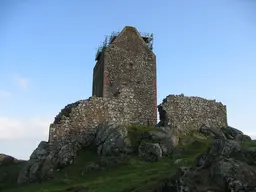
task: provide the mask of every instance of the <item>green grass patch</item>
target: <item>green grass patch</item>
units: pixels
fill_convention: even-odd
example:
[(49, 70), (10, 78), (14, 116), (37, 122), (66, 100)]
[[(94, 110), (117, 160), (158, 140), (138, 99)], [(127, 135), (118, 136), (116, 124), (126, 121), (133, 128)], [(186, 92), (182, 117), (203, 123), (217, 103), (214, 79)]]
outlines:
[[(175, 172), (175, 168), (173, 165), (172, 160), (165, 158), (158, 162), (153, 163), (140, 160), (139, 158), (134, 156), (130, 156), (122, 163), (106, 170), (101, 172), (94, 172), (87, 175), (81, 176), (79, 171), (76, 173), (76, 177), (73, 177), (67, 180), (64, 175), (71, 168), (75, 170), (79, 170), (79, 169), (78, 164), (75, 164), (69, 168), (61, 170), (63, 176), (59, 175), (59, 178), (54, 180), (39, 184), (33, 184), (16, 188), (4, 191), (9, 192), (28, 192), (32, 191), (47, 192), (60, 192), (65, 190), (71, 187), (84, 187), (84, 191), (101, 192), (116, 192), (125, 191), (129, 189), (133, 189), (135, 191), (148, 191), (152, 190), (152, 187), (157, 187), (160, 181), (161, 180), (166, 178), (172, 173), (170, 172)], [(82, 161), (82, 155), (76, 160)], [(80, 169), (85, 165), (81, 165)]]
[(241, 141), (241, 146), (247, 148), (256, 148), (256, 142), (254, 141)]
[[(106, 170), (101, 172), (94, 172), (87, 175), (81, 176), (79, 171), (83, 168), (84, 164), (75, 164), (67, 168), (60, 171), (60, 175), (56, 179), (39, 184), (34, 184), (17, 187), (3, 191), (10, 192), (30, 192), (34, 191), (43, 192), (59, 192), (67, 190), (68, 188), (75, 187), (81, 188), (81, 192), (83, 191), (98, 192), (110, 192), (133, 191), (138, 191), (142, 192), (151, 191), (159, 185), (163, 180), (167, 179), (170, 175), (174, 174), (180, 164), (177, 167), (170, 158), (163, 158), (161, 161), (152, 163), (144, 161), (135, 156), (130, 156), (122, 163)], [(72, 168), (72, 177), (68, 179), (64, 176), (67, 172), (69, 175)], [(83, 162), (83, 156), (78, 156), (77, 161)], [(74, 171), (77, 170), (77, 173)]]
[(180, 139), (180, 143), (178, 147), (177, 146), (172, 155), (172, 156), (174, 159), (181, 158), (189, 160), (189, 159), (193, 160), (194, 159), (199, 155), (206, 151), (209, 148), (211, 141), (210, 139), (205, 139), (200, 137), (196, 137), (189, 135), (185, 135), (187, 136), (182, 136)]
[(250, 165), (255, 166), (256, 164), (256, 142), (252, 141), (243, 141), (239, 144), (241, 144), (242, 150), (242, 155), (238, 153), (236, 158), (246, 162)]

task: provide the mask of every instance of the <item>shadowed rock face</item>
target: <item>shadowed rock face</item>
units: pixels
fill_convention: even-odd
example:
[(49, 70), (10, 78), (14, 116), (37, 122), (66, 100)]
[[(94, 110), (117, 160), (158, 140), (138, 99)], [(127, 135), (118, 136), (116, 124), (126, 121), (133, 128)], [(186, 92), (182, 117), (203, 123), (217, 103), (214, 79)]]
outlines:
[(3, 154), (0, 154), (0, 166), (4, 166), (14, 164), (19, 162), (20, 161), (15, 158), (11, 156)]

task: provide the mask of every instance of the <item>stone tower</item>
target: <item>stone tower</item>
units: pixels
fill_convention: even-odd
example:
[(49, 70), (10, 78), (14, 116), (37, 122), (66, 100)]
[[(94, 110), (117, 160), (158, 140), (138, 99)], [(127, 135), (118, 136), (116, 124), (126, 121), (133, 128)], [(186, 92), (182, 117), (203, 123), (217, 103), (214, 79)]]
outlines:
[(92, 94), (93, 96), (109, 98), (117, 98), (123, 89), (130, 90), (134, 93), (134, 97), (138, 102), (138, 106), (133, 106), (140, 109), (137, 116), (143, 124), (156, 124), (157, 119), (156, 76), (156, 57), (152, 50), (152, 43), (153, 37), (148, 35), (141, 35), (135, 27), (126, 26), (121, 32), (115, 35), (112, 35), (110, 39), (106, 41), (102, 49), (99, 50), (96, 55), (96, 64), (93, 71), (93, 87)]

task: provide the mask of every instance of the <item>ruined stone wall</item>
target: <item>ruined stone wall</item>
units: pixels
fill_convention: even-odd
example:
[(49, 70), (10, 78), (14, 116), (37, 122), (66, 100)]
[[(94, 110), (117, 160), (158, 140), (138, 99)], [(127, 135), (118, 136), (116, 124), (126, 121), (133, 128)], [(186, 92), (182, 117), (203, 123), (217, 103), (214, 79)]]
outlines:
[(101, 54), (100, 58), (97, 62), (94, 68), (93, 73), (93, 81), (92, 96), (102, 97), (103, 95), (103, 89), (104, 73), (104, 56), (105, 55)]
[(124, 88), (118, 98), (112, 98), (92, 97), (87, 100), (81, 100), (65, 107), (56, 117), (54, 123), (50, 124), (49, 137), (49, 142), (52, 143), (58, 142), (59, 143), (70, 141), (85, 142), (84, 138), (80, 138), (80, 136), (85, 135), (92, 134), (92, 137), (95, 133), (95, 129), (94, 129), (97, 125), (106, 121), (111, 122), (115, 122), (119, 124), (142, 124), (138, 116), (138, 112), (143, 112), (143, 110), (140, 106), (139, 102), (135, 99), (134, 95), (133, 90), (128, 89)]
[(138, 118), (143, 120), (145, 125), (149, 121), (152, 125), (156, 125), (157, 114), (156, 91), (156, 58), (153, 52), (149, 50), (143, 40), (137, 32), (136, 29), (128, 28), (122, 32), (106, 50), (104, 53), (104, 93), (104, 97), (112, 98), (117, 97), (121, 89), (128, 87), (133, 90), (135, 99), (140, 102), (140, 107), (143, 109), (141, 113), (138, 110), (137, 115), (139, 112)]
[(209, 100), (198, 97), (189, 97), (182, 95), (168, 95), (158, 107), (160, 114), (160, 124), (164, 124), (164, 125), (168, 124), (180, 130), (184, 131), (197, 130), (204, 124), (210, 127), (219, 128), (227, 126), (227, 121), (226, 106), (221, 103), (214, 100)]

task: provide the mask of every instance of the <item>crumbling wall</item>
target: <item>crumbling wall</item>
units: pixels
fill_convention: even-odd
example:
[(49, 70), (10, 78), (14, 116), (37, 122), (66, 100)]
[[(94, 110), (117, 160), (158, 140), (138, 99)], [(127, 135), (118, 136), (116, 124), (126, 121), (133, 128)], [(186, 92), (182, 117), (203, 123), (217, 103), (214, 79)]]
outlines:
[(101, 53), (100, 60), (98, 60), (94, 68), (93, 73), (93, 81), (92, 92), (92, 96), (103, 97), (103, 89), (104, 73), (104, 55), (102, 54)]
[(182, 95), (170, 95), (166, 97), (163, 101), (158, 107), (160, 117), (160, 121), (159, 125), (164, 126), (169, 125), (182, 131), (188, 132), (191, 130), (197, 130), (203, 125), (216, 128), (227, 127), (227, 121), (226, 106), (221, 103), (214, 100), (208, 100), (203, 98), (197, 97), (189, 97)]
[(119, 97), (110, 99), (111, 98), (93, 97), (87, 100), (81, 100), (76, 102), (72, 104), (67, 105), (56, 117), (54, 122), (50, 125), (49, 134), (49, 142), (52, 143), (58, 142), (59, 143), (70, 141), (80, 141), (87, 142), (83, 138), (79, 138), (84, 134), (94, 136), (95, 132), (94, 128), (99, 124), (105, 122), (115, 122), (119, 124), (141, 124), (141, 121), (138, 115), (143, 112), (141, 106), (135, 98), (132, 90), (127, 88), (121, 90)]

